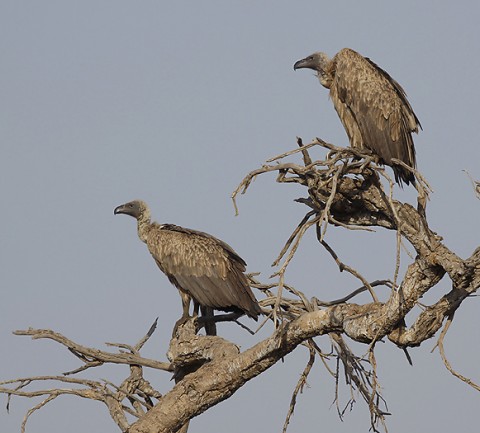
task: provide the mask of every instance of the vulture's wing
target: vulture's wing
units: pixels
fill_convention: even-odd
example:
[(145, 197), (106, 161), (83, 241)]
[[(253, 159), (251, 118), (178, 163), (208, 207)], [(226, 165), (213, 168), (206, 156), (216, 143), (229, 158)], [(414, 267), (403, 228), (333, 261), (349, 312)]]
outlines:
[(161, 229), (169, 230), (181, 233), (188, 235), (197, 235), (201, 237), (209, 239), (223, 248), (233, 260), (239, 263), (243, 267), (242, 270), (245, 271), (247, 263), (234, 251), (232, 247), (225, 242), (207, 233), (200, 231), (186, 228), (172, 224), (163, 224)]
[(148, 248), (162, 271), (183, 290), (191, 295), (193, 299), (201, 305), (218, 309), (232, 309), (241, 310), (251, 317), (256, 318), (260, 312), (258, 304), (248, 284), (247, 278), (244, 274), (246, 264), (226, 243), (206, 233), (188, 229), (170, 224), (157, 225), (147, 242)]
[[(370, 60), (349, 49), (343, 49), (335, 57), (335, 76), (331, 90), (332, 99), (343, 123), (347, 130), (354, 131), (356, 127), (350, 122), (355, 122), (363, 140), (362, 145), (371, 150), (380, 157), (383, 162), (394, 167), (395, 175), (407, 182), (414, 179), (412, 174), (401, 167), (392, 165), (391, 159), (395, 158), (401, 160), (411, 167), (415, 167), (415, 151), (411, 132), (418, 132), (419, 122), (406, 98), (406, 94), (400, 85), (386, 72)], [(356, 146), (361, 143), (351, 143)]]

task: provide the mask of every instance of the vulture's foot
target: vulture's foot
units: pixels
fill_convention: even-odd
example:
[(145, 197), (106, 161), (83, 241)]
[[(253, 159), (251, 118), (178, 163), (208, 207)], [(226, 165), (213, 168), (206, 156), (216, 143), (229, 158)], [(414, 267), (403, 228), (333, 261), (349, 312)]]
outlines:
[(172, 338), (178, 338), (179, 335), (184, 332), (186, 328), (190, 328), (187, 331), (196, 334), (197, 330), (197, 317), (192, 317), (188, 315), (185, 316), (183, 316), (175, 323), (172, 334)]

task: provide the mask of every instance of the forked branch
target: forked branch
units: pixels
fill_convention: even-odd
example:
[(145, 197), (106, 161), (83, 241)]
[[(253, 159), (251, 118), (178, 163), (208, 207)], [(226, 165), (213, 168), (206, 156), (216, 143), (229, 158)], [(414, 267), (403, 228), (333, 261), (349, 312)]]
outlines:
[[(446, 322), (438, 342), (441, 355), (448, 369), (459, 378), (478, 390), (478, 386), (452, 369), (445, 356), (443, 338), (456, 312), (467, 297), (476, 292), (480, 284), (480, 247), (467, 259), (463, 259), (446, 247), (442, 238), (431, 229), (426, 218), (426, 204), (430, 188), (419, 172), (413, 170), (419, 191), (418, 209), (394, 199), (394, 185), (384, 168), (377, 165), (372, 156), (357, 149), (336, 147), (317, 138), (305, 146), (299, 137), (298, 148), (273, 158), (259, 168), (248, 173), (231, 196), (238, 214), (237, 196), (246, 192), (256, 177), (274, 172), (278, 183), (293, 183), (306, 188), (305, 197), (295, 200), (308, 208), (305, 215), (289, 236), (274, 263), (277, 268), (274, 282), (262, 282), (253, 274), (249, 275), (251, 287), (256, 288), (264, 295), (260, 302), (265, 319), (261, 327), (271, 319), (276, 326), (272, 335), (243, 352), (234, 344), (219, 337), (196, 335), (197, 325), (194, 319), (181, 324), (172, 338), (168, 352), (169, 363), (141, 357), (141, 348), (152, 334), (155, 326), (134, 346), (121, 343), (110, 343), (118, 352), (110, 352), (82, 346), (58, 333), (48, 330), (15, 331), (17, 335), (28, 335), (35, 339), (48, 338), (64, 346), (82, 362), (78, 368), (61, 376), (43, 376), (11, 380), (0, 383), (0, 391), (10, 396), (39, 397), (44, 399), (27, 413), (22, 428), (22, 432), (30, 415), (60, 395), (70, 394), (103, 402), (108, 408), (111, 416), (121, 430), (131, 433), (184, 432), (189, 420), (229, 397), (246, 383), (265, 371), (300, 345), (309, 347), (309, 359), (293, 392), (284, 427), (285, 432), (293, 414), (298, 395), (304, 387), (311, 369), (319, 364), (324, 366), (337, 383), (335, 401), (341, 418), (359, 394), (369, 409), (372, 429), (376, 431), (381, 425), (386, 431), (385, 418), (389, 413), (385, 402), (381, 396), (374, 349), (377, 341), (387, 338), (402, 349), (419, 345), (436, 334)], [(305, 293), (318, 293), (315, 286), (302, 291), (285, 281), (285, 272), (312, 227), (320, 245), (327, 250), (340, 272), (345, 271), (357, 278), (362, 286), (335, 300), (320, 300), (316, 297), (308, 298)], [(336, 253), (332, 242), (327, 242), (329, 225), (351, 230), (387, 229), (396, 232), (397, 254), (394, 276), (379, 276), (376, 281), (368, 282), (360, 272), (344, 262)], [(129, 376), (120, 384), (71, 377), (80, 372), (109, 364), (129, 365)], [(445, 276), (451, 280), (451, 291), (435, 300), (415, 317), (408, 327), (404, 318), (418, 304), (420, 299)], [(175, 385), (165, 392), (156, 391), (143, 377), (144, 367), (175, 373)], [(401, 247), (407, 243), (413, 248), (415, 255), (403, 276), (399, 275)], [(357, 342), (367, 344), (366, 356), (359, 356), (347, 345), (345, 335)], [(325, 335), (330, 336), (332, 351), (323, 354), (313, 339)], [(347, 403), (342, 408), (339, 397), (342, 376), (350, 393)], [(368, 290), (373, 301), (363, 304), (351, 303), (354, 296)], [(33, 385), (57, 382), (56, 388), (31, 389)], [(284, 160), (300, 152), (304, 164)], [(377, 291), (388, 289), (388, 298), (381, 303)], [(319, 159), (312, 158), (311, 151), (323, 151)], [(128, 416), (132, 416), (137, 420), (131, 424)], [(217, 319), (226, 321), (228, 315)]]

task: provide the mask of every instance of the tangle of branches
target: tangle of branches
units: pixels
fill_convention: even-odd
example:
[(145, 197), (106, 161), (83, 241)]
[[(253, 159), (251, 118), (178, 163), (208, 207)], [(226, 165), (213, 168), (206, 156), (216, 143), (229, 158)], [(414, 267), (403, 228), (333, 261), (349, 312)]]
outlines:
[[(291, 352), (303, 346), (308, 350), (308, 360), (293, 392), (283, 429), (285, 433), (295, 409), (298, 395), (306, 385), (309, 374), (317, 364), (324, 367), (336, 385), (335, 402), (340, 419), (359, 397), (366, 403), (373, 431), (386, 430), (387, 405), (380, 392), (374, 344), (385, 338), (406, 352), (408, 347), (418, 346), (441, 330), (437, 344), (446, 368), (459, 379), (478, 390), (479, 386), (453, 369), (445, 354), (443, 340), (461, 303), (480, 287), (480, 247), (468, 259), (462, 259), (447, 247), (440, 236), (430, 229), (426, 215), (426, 208), (431, 189), (419, 172), (411, 169), (417, 180), (418, 201), (416, 207), (394, 199), (394, 184), (383, 168), (377, 165), (372, 156), (351, 148), (340, 148), (316, 139), (306, 145), (298, 138), (298, 148), (271, 159), (259, 168), (246, 175), (232, 195), (236, 211), (238, 195), (246, 192), (256, 177), (274, 172), (278, 183), (295, 183), (305, 188), (305, 197), (296, 200), (307, 207), (305, 215), (294, 229), (272, 265), (278, 268), (269, 281), (263, 281), (258, 275), (250, 274), (251, 286), (261, 292), (260, 301), (266, 322), (273, 323), (273, 334), (243, 352), (234, 344), (220, 337), (198, 335), (194, 317), (177, 328), (167, 352), (168, 362), (141, 357), (141, 349), (155, 330), (155, 324), (137, 344), (108, 344), (118, 352), (109, 352), (80, 345), (51, 330), (30, 329), (14, 333), (38, 339), (51, 339), (67, 348), (81, 363), (77, 369), (55, 376), (39, 376), (8, 380), (0, 383), (0, 393), (15, 396), (42, 399), (25, 414), (21, 432), (32, 414), (61, 395), (69, 394), (102, 402), (122, 432), (137, 433), (186, 431), (189, 420), (229, 397), (248, 381), (255, 378)], [(316, 237), (319, 247), (324, 248), (340, 271), (349, 273), (358, 280), (358, 285), (345, 297), (334, 300), (309, 299), (302, 291), (285, 282), (285, 272), (295, 255), (304, 236), (311, 232)], [(330, 225), (349, 230), (369, 230), (380, 228), (396, 232), (397, 262), (393, 278), (369, 281), (357, 270), (342, 261), (327, 238)], [(116, 385), (106, 380), (79, 379), (77, 373), (111, 364), (126, 364), (130, 372), (122, 383)], [(444, 278), (450, 278), (451, 290), (420, 311), (409, 327), (404, 318), (419, 302), (420, 298)], [(143, 376), (145, 368), (174, 373), (176, 383), (168, 390), (155, 390)], [(407, 244), (416, 252), (404, 275), (400, 276), (400, 247)], [(366, 345), (362, 355), (354, 354), (345, 337)], [(357, 295), (368, 291), (371, 301), (361, 304), (353, 302)], [(388, 288), (388, 300), (380, 302), (377, 292), (379, 287)], [(342, 404), (339, 395), (343, 383), (349, 391), (349, 398)], [(325, 156), (315, 161), (310, 154), (312, 149), (321, 150)], [(321, 350), (318, 343), (320, 337), (329, 342), (329, 351)], [(301, 154), (302, 163), (291, 162), (294, 154)], [(46, 383), (58, 385), (43, 387)]]

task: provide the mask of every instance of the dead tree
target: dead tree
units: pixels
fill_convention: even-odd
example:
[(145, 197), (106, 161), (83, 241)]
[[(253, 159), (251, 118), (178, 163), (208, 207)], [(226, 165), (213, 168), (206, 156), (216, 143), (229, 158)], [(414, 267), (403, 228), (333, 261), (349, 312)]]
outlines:
[[(437, 346), (447, 369), (458, 378), (480, 391), (479, 386), (455, 371), (444, 355), (443, 341), (456, 312), (466, 298), (474, 293), (480, 285), (480, 246), (466, 259), (460, 258), (442, 242), (442, 238), (431, 229), (425, 216), (429, 187), (420, 174), (413, 170), (418, 192), (418, 211), (414, 206), (396, 200), (393, 195), (394, 184), (382, 168), (375, 164), (372, 157), (350, 148), (339, 148), (317, 139), (305, 146), (298, 138), (298, 148), (272, 159), (246, 176), (233, 194), (234, 203), (239, 193), (245, 193), (254, 177), (276, 171), (278, 183), (296, 183), (306, 188), (306, 197), (296, 200), (308, 207), (305, 216), (294, 230), (274, 263), (278, 268), (275, 283), (259, 282), (256, 276), (250, 275), (250, 285), (264, 294), (260, 302), (266, 320), (274, 324), (272, 335), (243, 352), (233, 343), (216, 336), (199, 336), (194, 318), (177, 328), (167, 353), (168, 362), (144, 358), (139, 352), (155, 329), (155, 325), (135, 346), (109, 343), (119, 351), (109, 352), (82, 346), (51, 330), (32, 329), (15, 331), (15, 335), (28, 335), (35, 339), (50, 338), (65, 347), (83, 363), (78, 369), (55, 376), (28, 377), (0, 382), (0, 392), (9, 396), (42, 397), (42, 401), (27, 412), (21, 427), (22, 433), (31, 414), (59, 396), (67, 394), (100, 401), (106, 405), (113, 420), (122, 432), (143, 433), (185, 431), (189, 421), (223, 400), (227, 399), (248, 381), (256, 377), (301, 345), (309, 347), (310, 357), (294, 391), (284, 426), (286, 432), (297, 398), (316, 360), (328, 370), (338, 389), (342, 375), (350, 388), (360, 395), (367, 404), (373, 430), (386, 429), (385, 418), (387, 412), (376, 373), (375, 343), (386, 338), (406, 352), (408, 347), (418, 346), (438, 333)], [(400, 254), (397, 255), (397, 270), (392, 280), (367, 281), (359, 271), (342, 262), (327, 240), (327, 228), (332, 225), (351, 230), (369, 230), (377, 226), (397, 233), (398, 253), (403, 242), (409, 243), (416, 253), (402, 279), (398, 274)], [(320, 246), (326, 249), (341, 271), (350, 273), (359, 280), (360, 287), (344, 298), (331, 301), (308, 299), (302, 291), (287, 284), (284, 274), (306, 232), (315, 233)], [(120, 384), (79, 378), (75, 375), (81, 371), (113, 363), (129, 365), (130, 375)], [(419, 303), (419, 299), (447, 276), (451, 283), (451, 290), (432, 304), (423, 308), (409, 327), (404, 318)], [(174, 372), (176, 384), (163, 392), (153, 388), (143, 375), (145, 368)], [(366, 345), (365, 356), (356, 355), (350, 348), (345, 337)], [(330, 340), (332, 349), (329, 353), (322, 352), (313, 338), (321, 336)], [(369, 292), (372, 301), (364, 304), (353, 303), (352, 299), (361, 292)], [(389, 298), (381, 303), (375, 291), (382, 286), (389, 288)], [(311, 160), (310, 148), (320, 148), (326, 154), (322, 160)], [(303, 160), (301, 164), (290, 162), (294, 153), (301, 153)], [(345, 411), (337, 404), (340, 418)], [(46, 387), (53, 381), (57, 387)]]

